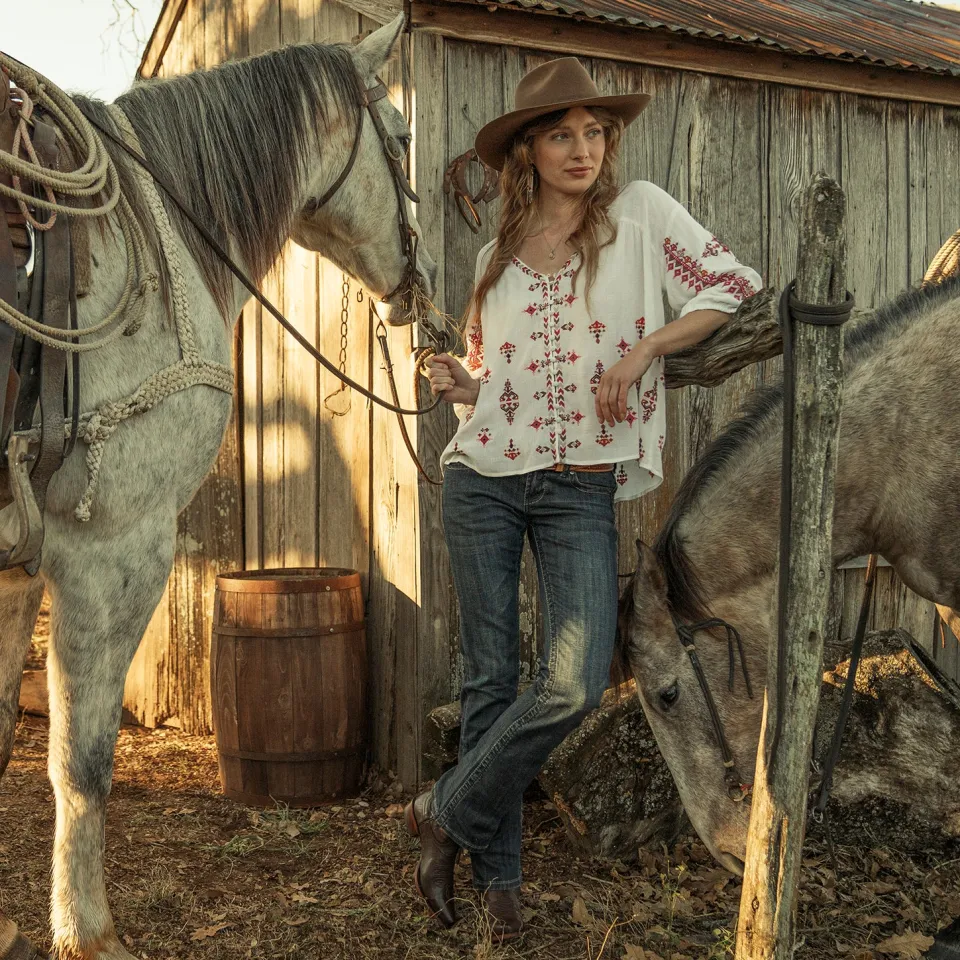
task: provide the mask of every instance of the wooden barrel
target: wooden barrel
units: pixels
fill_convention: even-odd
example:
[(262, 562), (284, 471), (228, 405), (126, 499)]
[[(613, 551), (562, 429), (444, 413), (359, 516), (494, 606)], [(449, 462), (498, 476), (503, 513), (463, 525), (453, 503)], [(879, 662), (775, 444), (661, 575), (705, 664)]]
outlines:
[(367, 663), (364, 612), (359, 573), (333, 567), (250, 571), (222, 575), (217, 577), (211, 659), (213, 717), (223, 792), (228, 797), (253, 806), (312, 806), (319, 801), (358, 793), (365, 767), (367, 735)]

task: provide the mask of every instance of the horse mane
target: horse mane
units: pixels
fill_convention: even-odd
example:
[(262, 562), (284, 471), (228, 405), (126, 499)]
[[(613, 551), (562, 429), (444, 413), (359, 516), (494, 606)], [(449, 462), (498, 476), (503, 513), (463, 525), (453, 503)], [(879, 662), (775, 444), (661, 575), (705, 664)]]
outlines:
[[(273, 264), (292, 229), (307, 172), (306, 158), (330, 126), (332, 105), (338, 107), (340, 116), (354, 113), (361, 94), (361, 82), (348, 45), (300, 44), (168, 79), (140, 81), (117, 99), (138, 137), (144, 155), (176, 185), (182, 198), (228, 250), (232, 247), (255, 282), (259, 282)], [(170, 219), (182, 236), (224, 318), (229, 321), (232, 275), (161, 189)], [(76, 103), (87, 116), (116, 131), (104, 102), (77, 96)], [(130, 197), (141, 223), (152, 228), (141, 197)], [(130, 162), (115, 145), (106, 144), (121, 171)], [(129, 192), (133, 182), (128, 172), (123, 183)], [(148, 239), (155, 243), (152, 229), (148, 229)]]
[[(783, 382), (759, 388), (748, 398), (741, 416), (729, 424), (710, 444), (684, 478), (671, 506), (666, 522), (655, 540), (653, 548), (664, 575), (670, 609), (680, 620), (694, 621), (708, 618), (710, 614), (702, 586), (689, 561), (679, 523), (693, 509), (712, 480), (738, 461), (745, 448), (782, 423)], [(857, 323), (845, 334), (844, 357), (847, 371), (851, 371), (891, 340), (907, 331), (912, 323), (931, 308), (960, 296), (960, 275), (938, 284), (908, 290), (879, 308), (868, 318)]]

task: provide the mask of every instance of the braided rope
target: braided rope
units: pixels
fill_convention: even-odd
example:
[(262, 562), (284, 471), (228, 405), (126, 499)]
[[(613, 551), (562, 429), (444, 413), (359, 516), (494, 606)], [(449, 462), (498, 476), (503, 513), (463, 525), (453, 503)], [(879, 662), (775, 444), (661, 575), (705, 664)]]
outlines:
[(960, 229), (947, 239), (933, 259), (923, 279), (923, 286), (932, 283), (939, 283), (951, 276), (960, 272)]
[[(123, 290), (115, 308), (100, 323), (78, 330), (64, 330), (44, 324), (19, 311), (14, 305), (0, 299), (0, 322), (5, 322), (19, 332), (47, 346), (70, 353), (83, 353), (99, 349), (124, 334), (135, 332), (141, 323), (147, 294), (158, 289), (158, 275), (147, 271), (146, 240), (130, 204), (121, 192), (118, 173), (99, 136), (70, 97), (39, 73), (0, 52), (0, 66), (12, 78), (23, 101), (12, 153), (0, 149), (0, 168), (11, 173), (13, 187), (0, 183), (0, 194), (13, 198), (38, 229), (48, 229), (58, 212), (74, 217), (100, 218), (116, 212), (124, 243), (127, 268)], [(28, 121), (36, 105), (40, 105), (54, 120), (59, 128), (58, 136), (68, 143), (76, 156), (86, 158), (75, 171), (52, 170), (39, 165), (29, 137)], [(105, 192), (107, 197), (97, 206), (69, 205), (55, 196), (85, 198)], [(21, 178), (41, 187), (49, 199), (42, 199), (20, 189)], [(27, 208), (50, 211), (51, 216), (39, 225)], [(21, 139), (30, 159), (25, 161), (18, 155)], [(96, 335), (101, 335), (94, 341), (73, 342)], [(0, 73), (0, 82), (8, 82)]]
[[(91, 505), (97, 489), (105, 443), (124, 420), (152, 409), (168, 396), (192, 386), (205, 385), (232, 394), (234, 387), (234, 374), (231, 367), (206, 360), (200, 354), (189, 310), (189, 297), (177, 247), (177, 239), (153, 180), (145, 171), (137, 166), (136, 174), (157, 228), (161, 249), (169, 268), (175, 324), (181, 358), (173, 364), (151, 375), (135, 393), (120, 401), (106, 403), (93, 413), (82, 415), (79, 436), (89, 447), (86, 459), (88, 471), (88, 485), (75, 511), (75, 518), (81, 522), (89, 521)], [(140, 145), (127, 117), (119, 107), (112, 105), (107, 108), (129, 142), (139, 150)]]

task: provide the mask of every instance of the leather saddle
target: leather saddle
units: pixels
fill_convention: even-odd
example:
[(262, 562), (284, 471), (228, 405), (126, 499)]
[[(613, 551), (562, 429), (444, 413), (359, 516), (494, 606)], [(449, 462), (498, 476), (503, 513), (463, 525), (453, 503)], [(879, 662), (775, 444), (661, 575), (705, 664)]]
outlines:
[[(76, 353), (72, 367), (73, 391), (68, 390), (67, 352), (44, 346), (0, 321), (0, 508), (15, 503), (20, 526), (18, 543), (8, 550), (0, 549), (0, 570), (22, 565), (28, 573), (35, 574), (39, 566), (43, 534), (42, 514), (48, 483), (72, 445), (75, 433), (65, 442), (68, 402), (72, 394), (74, 413), (78, 412), (78, 367)], [(15, 199), (2, 195), (0, 199), (0, 299), (22, 312), (51, 326), (67, 329), (76, 325), (76, 303), (69, 223), (65, 214), (57, 213), (51, 227), (40, 230), (31, 227)], [(8, 77), (0, 71), (0, 150), (12, 153), (21, 119), (20, 104), (12, 97)], [(55, 127), (35, 114), (29, 118), (29, 136), (41, 165), (57, 169), (61, 157)], [(41, 433), (39, 448), (31, 449), (29, 434), (39, 422)], [(32, 217), (45, 226), (51, 220), (50, 212), (31, 209)], [(12, 186), (12, 176), (0, 168), (0, 182)], [(29, 189), (29, 183), (22, 179), (20, 189)]]

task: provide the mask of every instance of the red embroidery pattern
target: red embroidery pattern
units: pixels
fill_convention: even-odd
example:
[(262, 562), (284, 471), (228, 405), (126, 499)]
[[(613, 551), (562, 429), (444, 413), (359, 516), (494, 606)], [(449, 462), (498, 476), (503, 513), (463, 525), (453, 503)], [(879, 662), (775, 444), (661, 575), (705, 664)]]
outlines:
[(500, 397), (500, 408), (504, 413), (509, 425), (512, 425), (519, 403), (518, 395), (513, 390), (509, 379), (505, 381), (504, 390)]
[(516, 349), (515, 345), (509, 342), (506, 342), (500, 346), (500, 352), (505, 358), (508, 365), (511, 363), (512, 357)]
[(537, 417), (528, 425), (535, 430), (539, 430), (544, 424), (544, 419)]
[(622, 337), (617, 346), (618, 351), (621, 358), (625, 357), (631, 348), (630, 344)]
[(716, 256), (721, 253), (730, 253), (730, 249), (714, 236), (706, 245), (701, 257), (703, 259), (709, 256)]
[(520, 450), (516, 446), (512, 438), (511, 438), (507, 447), (504, 452), (504, 456), (514, 461), (520, 454)]
[(530, 364), (524, 369), (529, 370), (531, 373), (536, 374), (540, 368), (541, 362), (536, 360), (532, 360)]
[(483, 427), (479, 432), (477, 436), (478, 441), (485, 447), (491, 438), (489, 428)]
[(626, 415), (624, 419), (628, 424), (632, 427), (634, 423), (639, 418), (634, 408), (628, 406)]
[(468, 334), (468, 351), (465, 360), (465, 364), (468, 370), (473, 371), (479, 369), (483, 362), (483, 345), (482, 330), (479, 324)]
[(607, 432), (606, 423), (602, 423), (600, 431), (596, 438), (596, 443), (604, 447), (613, 442), (613, 438)]
[(646, 424), (657, 408), (658, 396), (658, 381), (655, 380), (654, 385), (644, 393), (641, 399), (641, 406), (643, 410), (643, 423)]
[(658, 439), (658, 447), (661, 453), (663, 451), (665, 439), (664, 435), (660, 435)]
[(591, 393), (595, 395), (601, 378), (605, 370), (602, 361), (597, 360), (595, 372), (590, 381), (591, 385)]
[(628, 479), (626, 472), (624, 468), (623, 464), (620, 464), (617, 472), (615, 476), (616, 481), (618, 485), (622, 486), (627, 483)]
[(588, 329), (593, 336), (597, 344), (599, 344), (601, 336), (606, 331), (606, 326), (599, 321), (595, 321), (588, 326)]
[(479, 378), (479, 382), (483, 385), (485, 385), (489, 382), (492, 372), (489, 367), (485, 369), (483, 375)]
[(707, 288), (716, 286), (740, 300), (756, 292), (750, 281), (732, 272), (719, 274), (709, 271), (685, 250), (669, 238), (664, 238), (663, 245), (668, 270), (672, 272), (673, 276), (698, 293)]
[(638, 339), (642, 339), (645, 333), (645, 317), (641, 317), (634, 321)]

